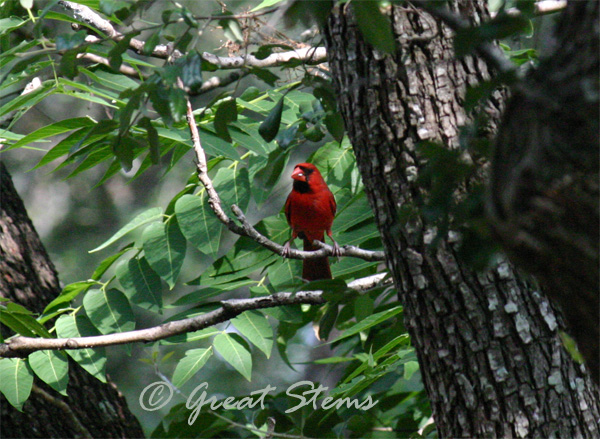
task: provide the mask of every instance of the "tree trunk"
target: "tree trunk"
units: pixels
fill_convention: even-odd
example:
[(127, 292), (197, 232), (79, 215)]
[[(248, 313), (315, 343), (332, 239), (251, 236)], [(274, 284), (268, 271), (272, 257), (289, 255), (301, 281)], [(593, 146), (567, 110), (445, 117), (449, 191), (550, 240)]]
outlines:
[(488, 201), (489, 211), (495, 230), (514, 261), (537, 276), (551, 300), (559, 304), (567, 321), (569, 331), (575, 339), (596, 381), (600, 383), (599, 318), (600, 314), (599, 287), (600, 196), (599, 189), (599, 97), (598, 82), (600, 59), (599, 2), (595, 1), (571, 1), (557, 28), (557, 44), (555, 49), (513, 94), (497, 138), (491, 178), (491, 195)]
[[(68, 397), (64, 397), (39, 380), (35, 380), (31, 395), (21, 413), (11, 406), (4, 397), (0, 397), (0, 420), (3, 438), (62, 438), (79, 437), (126, 438), (145, 437), (137, 420), (129, 410), (124, 397), (112, 383), (102, 383), (88, 373), (70, 358), (69, 363), (69, 374)], [(33, 312), (41, 313), (46, 305), (61, 292), (56, 272), (26, 212), (24, 205), (13, 185), (9, 173), (0, 161), (0, 294), (26, 307)]]
[[(388, 265), (403, 304), (405, 321), (415, 347), (440, 437), (560, 437), (565, 438), (598, 437), (600, 413), (597, 390), (583, 367), (577, 364), (563, 347), (558, 332), (560, 323), (545, 296), (522, 279), (506, 261), (487, 273), (476, 273), (456, 257), (456, 242), (445, 239), (432, 251), (428, 245), (432, 233), (420, 218), (401, 223), (398, 212), (403, 203), (409, 203), (420, 190), (415, 180), (423, 164), (416, 156), (415, 145), (422, 140), (438, 141), (450, 148), (458, 146), (458, 129), (470, 121), (461, 104), (466, 87), (489, 76), (484, 61), (471, 57), (456, 61), (452, 48), (451, 32), (423, 11), (399, 6), (392, 7), (391, 19), (398, 49), (393, 56), (380, 54), (362, 39), (350, 6), (346, 4), (332, 11), (325, 33), (330, 65), (338, 95), (338, 101), (385, 247)], [(452, 7), (475, 19), (488, 18), (483, 1), (450, 2)], [(501, 111), (503, 95), (497, 92), (488, 106), (492, 131)]]

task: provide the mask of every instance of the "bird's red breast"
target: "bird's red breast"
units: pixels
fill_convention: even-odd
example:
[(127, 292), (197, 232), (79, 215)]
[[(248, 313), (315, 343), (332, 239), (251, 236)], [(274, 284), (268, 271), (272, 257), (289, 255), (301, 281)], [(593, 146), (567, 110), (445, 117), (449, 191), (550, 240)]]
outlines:
[[(292, 229), (292, 237), (301, 236), (304, 240), (304, 250), (317, 250), (312, 244), (313, 240), (324, 241), (324, 233), (331, 235), (331, 229), (336, 210), (336, 204), (335, 199), (319, 171), (312, 163), (300, 163), (295, 167), (291, 176), (294, 181), (292, 190), (287, 199), (285, 206), (285, 211), (287, 220)], [(304, 261), (303, 277), (308, 280), (331, 278), (331, 274), (327, 257)]]

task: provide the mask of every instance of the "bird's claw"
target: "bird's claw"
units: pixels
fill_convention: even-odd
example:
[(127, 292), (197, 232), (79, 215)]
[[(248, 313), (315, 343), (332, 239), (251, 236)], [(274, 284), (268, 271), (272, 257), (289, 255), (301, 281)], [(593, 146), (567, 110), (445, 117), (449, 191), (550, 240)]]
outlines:
[(282, 257), (287, 258), (290, 256), (290, 243), (289, 241), (284, 244), (281, 254)]
[(333, 244), (332, 256), (337, 258), (339, 259), (341, 255), (341, 249), (338, 244), (338, 243), (334, 241)]

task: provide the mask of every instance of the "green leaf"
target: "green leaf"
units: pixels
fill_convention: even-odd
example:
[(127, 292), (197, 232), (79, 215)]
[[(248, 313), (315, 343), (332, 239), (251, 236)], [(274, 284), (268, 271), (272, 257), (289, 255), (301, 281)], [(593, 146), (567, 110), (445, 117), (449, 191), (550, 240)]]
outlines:
[(157, 221), (162, 218), (162, 210), (159, 206), (145, 211), (138, 215), (132, 220), (124, 226), (110, 238), (102, 244), (94, 249), (88, 252), (91, 253), (101, 250), (115, 242), (123, 236), (141, 226), (150, 222)]
[(220, 285), (216, 287), (207, 287), (187, 294), (177, 299), (177, 300), (169, 306), (174, 307), (189, 305), (198, 305), (210, 298), (248, 285), (256, 285), (258, 281), (246, 278), (229, 283)]
[(356, 1), (351, 3), (355, 12), (358, 26), (365, 40), (378, 50), (385, 53), (394, 53), (396, 49), (396, 45), (389, 18), (381, 12), (378, 1)]
[(116, 254), (108, 257), (103, 260), (98, 266), (93, 273), (91, 279), (95, 280), (99, 280), (106, 271), (118, 259), (124, 254), (128, 251), (133, 249), (133, 243), (130, 243), (127, 245)]
[(373, 218), (373, 214), (364, 191), (361, 191), (356, 195), (339, 211), (335, 218), (333, 227), (334, 233), (338, 233), (347, 230), (356, 225), (362, 222)]
[(221, 333), (215, 337), (213, 344), (218, 353), (245, 378), (249, 381), (251, 381), (252, 360), (249, 347), (243, 338), (234, 333)]
[(119, 290), (112, 288), (108, 290), (100, 289), (95, 289), (88, 291), (84, 297), (83, 304), (86, 312), (95, 327), (103, 334), (131, 331), (135, 329), (135, 318), (127, 297)]
[[(65, 180), (73, 177), (86, 170), (90, 169), (103, 162), (113, 157), (110, 147), (105, 141), (100, 141), (90, 146), (87, 155), (72, 172), (69, 173)], [(71, 163), (71, 161), (66, 161), (58, 168), (54, 170), (60, 169), (64, 165)]]
[(113, 70), (118, 71), (123, 61), (122, 54), (129, 48), (129, 44), (132, 38), (138, 35), (141, 31), (135, 31), (126, 34), (122, 39), (118, 41), (114, 47), (109, 51), (108, 56), (110, 66)]
[(73, 33), (72, 32), (65, 34), (57, 36), (55, 41), (57, 51), (62, 51), (72, 49), (83, 44), (87, 35), (87, 31), (81, 29), (80, 31)]
[(372, 298), (368, 295), (362, 295), (357, 297), (354, 303), (354, 313), (357, 321), (361, 321), (373, 314), (374, 302)]
[(253, 8), (251, 11), (252, 12), (265, 8), (272, 6), (276, 4), (284, 2), (286, 0), (263, 0), (260, 4)]
[(57, 297), (48, 304), (44, 310), (42, 316), (44, 316), (54, 312), (62, 308), (69, 306), (70, 302), (76, 297), (83, 292), (87, 291), (91, 286), (96, 284), (96, 282), (86, 281), (81, 281), (70, 284), (64, 287), (59, 296)]
[(201, 252), (208, 255), (216, 255), (219, 248), (220, 237), (223, 229), (222, 225), (208, 205), (206, 192), (203, 190), (200, 196), (192, 195), (183, 195), (175, 204), (175, 212), (181, 230), (186, 239), (189, 241)]
[(263, 138), (266, 142), (271, 142), (276, 136), (279, 130), (283, 109), (283, 105), (285, 97), (283, 95), (277, 103), (273, 108), (267, 117), (261, 124), (258, 131)]
[(267, 270), (270, 283), (273, 287), (279, 290), (287, 288), (292, 288), (301, 284), (301, 261), (279, 258), (279, 260), (269, 266)]
[(181, 77), (183, 84), (193, 92), (201, 87), (203, 83), (202, 72), (202, 58), (195, 50), (184, 57), (177, 61), (183, 63)]
[(156, 129), (151, 122), (149, 118), (143, 117), (139, 123), (140, 126), (146, 129), (150, 155), (153, 164), (158, 164), (161, 156), (160, 151), (160, 142), (158, 137), (158, 133)]
[(66, 355), (62, 352), (50, 350), (42, 350), (30, 354), (28, 358), (29, 365), (38, 377), (62, 395), (67, 395), (67, 387), (69, 379), (68, 370), (68, 361)]
[(46, 328), (33, 317), (31, 312), (22, 306), (12, 302), (8, 302), (5, 307), (0, 305), (0, 322), (1, 322), (19, 334), (30, 337), (38, 336), (48, 338), (52, 337)]
[(409, 361), (404, 364), (404, 376), (403, 376), (405, 380), (410, 380), (412, 376), (415, 372), (419, 370), (419, 365), (417, 361)]
[(230, 217), (236, 218), (230, 208), (232, 204), (236, 204), (243, 212), (247, 208), (250, 198), (250, 186), (247, 167), (220, 168), (213, 180), (213, 184), (216, 190), (219, 194), (221, 198), (223, 207)]
[(209, 327), (201, 330), (178, 335), (166, 338), (159, 342), (166, 345), (173, 344), (187, 343), (191, 342), (205, 339), (213, 336), (221, 332), (217, 330), (213, 327)]
[(105, 15), (110, 16), (118, 12), (123, 9), (127, 9), (131, 6), (130, 2), (122, 0), (100, 0), (99, 4), (99, 8)]
[(223, 139), (228, 142), (232, 142), (232, 140), (228, 130), (228, 124), (237, 120), (237, 109), (235, 97), (234, 99), (225, 101), (219, 106), (216, 112), (214, 122), (215, 129), (218, 135)]
[(179, 88), (172, 88), (169, 92), (169, 106), (175, 122), (179, 121), (183, 118), (186, 113), (187, 109), (187, 99), (184, 91)]
[(252, 195), (258, 206), (266, 201), (270, 195), (274, 187), (278, 182), (288, 162), (290, 156), (289, 152), (285, 151), (280, 148), (277, 148), (269, 154), (268, 158), (260, 156), (250, 156), (249, 165), (250, 179), (253, 185)]
[(248, 123), (249, 118), (243, 117), (236, 122), (230, 123), (231, 127), (229, 133), (235, 143), (261, 156), (267, 156), (268, 152), (271, 148), (258, 133), (258, 129), (259, 125), (255, 123)]
[(172, 290), (178, 277), (185, 256), (186, 248), (186, 240), (179, 228), (176, 218), (172, 218), (168, 223), (153, 223), (144, 230), (142, 237), (145, 256), (153, 270), (163, 278)]
[[(89, 349), (66, 350), (67, 354), (70, 356), (91, 374), (102, 382), (106, 382), (106, 355), (104, 347)], [(86, 316), (70, 314), (60, 316), (57, 320), (55, 325), (58, 337), (63, 338), (74, 338), (100, 335), (96, 329)]]
[(51, 162), (64, 155), (69, 153), (72, 155), (80, 151), (85, 147), (101, 141), (112, 131), (118, 126), (117, 122), (113, 120), (102, 120), (90, 127), (86, 127), (78, 130), (68, 136), (47, 152), (39, 162), (33, 169), (36, 169)]
[(274, 48), (278, 48), (283, 49), (286, 51), (294, 51), (293, 47), (287, 45), (279, 44), (267, 44), (259, 47), (253, 54), (257, 59), (262, 60), (266, 58), (272, 54)]
[(172, 382), (175, 387), (179, 388), (184, 384), (199, 370), (203, 367), (212, 354), (213, 351), (212, 347), (207, 349), (191, 349), (186, 352), (184, 358), (179, 361), (173, 374)]
[(131, 303), (154, 312), (162, 310), (162, 285), (160, 277), (151, 268), (146, 259), (142, 258), (134, 258), (127, 261), (121, 261), (115, 270), (117, 278), (124, 290), (125, 295), (128, 297)]
[(69, 79), (73, 79), (77, 74), (77, 66), (79, 63), (78, 59), (78, 55), (82, 50), (82, 48), (77, 48), (66, 51), (63, 55), (60, 60), (60, 73), (65, 77)]
[(325, 134), (322, 130), (320, 125), (314, 125), (309, 128), (303, 132), (304, 137), (308, 140), (314, 142), (318, 142), (322, 140), (324, 138)]
[(26, 360), (13, 358), (2, 358), (0, 361), (0, 391), (6, 398), (10, 404), (18, 410), (22, 412), (23, 405), (28, 398), (30, 394), (33, 383), (33, 373), (28, 366)]
[(240, 332), (244, 336), (253, 344), (257, 347), (269, 358), (273, 347), (273, 330), (266, 317), (261, 313), (257, 311), (246, 311), (237, 317), (231, 320), (231, 322)]
[(563, 331), (559, 330), (559, 335), (562, 343), (565, 348), (570, 355), (578, 364), (584, 364), (584, 359), (581, 353), (580, 353), (574, 340), (570, 335)]
[(81, 128), (94, 126), (97, 122), (89, 117), (82, 117), (78, 118), (74, 118), (61, 121), (41, 128), (25, 136), (21, 140), (5, 149), (8, 150), (13, 149), (28, 145), (38, 141), (70, 131)]
[(352, 336), (368, 329), (381, 323), (386, 320), (391, 318), (402, 312), (403, 309), (402, 306), (397, 306), (390, 309), (372, 315), (362, 320), (346, 330), (343, 335), (342, 335), (329, 343), (335, 343), (339, 341)]
[(327, 308), (325, 313), (321, 319), (319, 323), (319, 340), (326, 340), (334, 326), (338, 315), (338, 302), (331, 302), (327, 304)]
[(0, 108), (0, 117), (1, 117), (10, 112), (16, 110), (25, 110), (35, 105), (47, 97), (55, 93), (57, 91), (54, 87), (53, 81), (42, 83), (42, 86), (29, 93), (20, 96), (10, 100)]
[(136, 81), (124, 75), (112, 73), (102, 68), (94, 70), (89, 70), (84, 68), (80, 68), (79, 71), (97, 83), (107, 88), (120, 92), (131, 89), (136, 89), (139, 85)]
[(146, 40), (143, 50), (143, 54), (147, 56), (150, 56), (155, 48), (159, 43), (159, 32), (155, 32), (150, 35)]
[(324, 118), (324, 122), (327, 129), (333, 138), (338, 142), (342, 142), (343, 138), (345, 134), (345, 127), (343, 119), (341, 113), (337, 112), (328, 112)]
[(244, 237), (240, 237), (228, 253), (216, 261), (196, 280), (189, 282), (189, 284), (199, 284), (205, 286), (219, 285), (229, 283), (244, 277), (253, 272), (262, 268), (280, 257), (274, 254), (249, 238)]
[(310, 161), (318, 167), (333, 193), (336, 194), (336, 188), (354, 188), (358, 184), (359, 178), (358, 172), (350, 172), (348, 171), (355, 168), (355, 159), (350, 145), (340, 144), (336, 142), (329, 142), (317, 150)]
[(272, 87), (274, 87), (276, 82), (280, 79), (279, 76), (276, 75), (270, 70), (257, 67), (250, 68), (250, 73), (252, 74)]
[(251, 87), (246, 88), (242, 94), (239, 99), (246, 101), (251, 101), (255, 99), (259, 96), (261, 92), (258, 88), (254, 86), (249, 86)]
[(219, 25), (223, 28), (225, 37), (230, 40), (236, 42), (240, 42), (244, 41), (244, 39), (240, 25), (236, 19), (232, 18), (228, 18), (219, 20)]
[(23, 20), (17, 17), (9, 17), (0, 19), (0, 35), (7, 33), (9, 33), (14, 30), (24, 25), (29, 21)]
[(18, 334), (29, 337), (35, 337), (35, 334), (22, 319), (19, 315), (14, 315), (8, 312), (2, 307), (0, 307), (0, 322)]

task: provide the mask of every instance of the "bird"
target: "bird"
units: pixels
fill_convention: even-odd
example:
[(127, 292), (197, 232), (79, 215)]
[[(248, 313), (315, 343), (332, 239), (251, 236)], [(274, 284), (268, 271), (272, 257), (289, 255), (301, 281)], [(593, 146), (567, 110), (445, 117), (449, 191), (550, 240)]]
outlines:
[[(320, 249), (312, 243), (315, 239), (324, 243), (324, 234), (327, 233), (333, 243), (333, 256), (340, 257), (340, 248), (333, 238), (331, 229), (337, 206), (334, 196), (316, 166), (310, 163), (299, 163), (295, 167), (291, 175), (293, 186), (285, 204), (285, 213), (287, 221), (291, 228), (291, 239), (284, 245), (282, 256), (289, 256), (291, 242), (298, 237), (303, 238), (304, 251), (312, 251)], [(303, 260), (302, 278), (309, 281), (333, 278), (327, 257), (312, 259)]]

